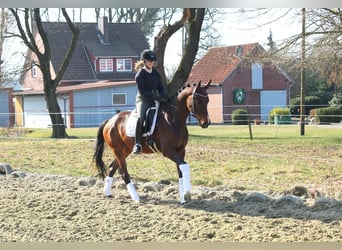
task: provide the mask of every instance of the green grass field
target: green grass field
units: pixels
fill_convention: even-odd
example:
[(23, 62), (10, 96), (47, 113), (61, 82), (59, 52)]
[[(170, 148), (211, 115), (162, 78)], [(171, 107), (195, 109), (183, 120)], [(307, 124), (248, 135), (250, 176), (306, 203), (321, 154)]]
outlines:
[[(331, 191), (341, 191), (342, 173), (342, 128), (334, 126), (305, 126), (305, 135), (301, 137), (299, 125), (268, 125), (252, 126), (253, 141), (250, 137), (248, 126), (214, 125), (206, 129), (195, 126), (188, 126), (190, 134), (187, 150), (186, 161), (191, 165), (191, 176), (193, 185), (199, 185), (210, 186), (223, 185), (242, 190), (272, 190), (281, 191), (296, 185), (304, 185)], [(0, 143), (1, 147), (0, 162), (8, 162), (13, 169), (32, 172), (63, 174), (75, 176), (92, 176), (96, 175), (92, 159), (97, 128), (85, 128), (83, 129), (67, 129), (68, 135), (74, 139), (50, 139), (51, 129), (40, 129), (13, 131), (0, 130)], [(133, 180), (159, 181), (165, 179), (176, 182), (177, 176), (174, 163), (158, 154), (148, 155), (130, 155), (127, 160), (129, 172)], [(104, 155), (105, 162), (110, 163), (112, 156), (108, 149)]]

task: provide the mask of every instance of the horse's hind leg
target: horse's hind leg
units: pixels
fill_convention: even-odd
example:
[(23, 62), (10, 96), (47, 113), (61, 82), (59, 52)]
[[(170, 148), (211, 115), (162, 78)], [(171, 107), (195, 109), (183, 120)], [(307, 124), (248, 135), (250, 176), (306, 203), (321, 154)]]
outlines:
[(106, 176), (105, 181), (103, 192), (106, 198), (107, 197), (112, 197), (111, 189), (113, 181), (113, 177), (115, 173), (119, 166), (116, 160), (113, 160), (109, 167), (109, 174)]

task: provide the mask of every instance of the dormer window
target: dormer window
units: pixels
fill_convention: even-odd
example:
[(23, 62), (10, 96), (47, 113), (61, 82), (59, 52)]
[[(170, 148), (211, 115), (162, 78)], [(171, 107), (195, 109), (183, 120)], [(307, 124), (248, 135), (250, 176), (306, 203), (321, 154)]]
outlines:
[(113, 59), (99, 59), (99, 71), (102, 72), (113, 72)]
[(38, 77), (37, 76), (37, 72), (38, 68), (37, 65), (32, 65), (31, 70), (31, 76), (34, 78)]
[(242, 46), (238, 46), (236, 49), (236, 55), (239, 57), (241, 57), (243, 52), (243, 50)]
[(116, 62), (116, 68), (117, 72), (125, 72), (130, 71), (131, 73), (132, 69), (132, 60), (130, 59), (117, 59)]

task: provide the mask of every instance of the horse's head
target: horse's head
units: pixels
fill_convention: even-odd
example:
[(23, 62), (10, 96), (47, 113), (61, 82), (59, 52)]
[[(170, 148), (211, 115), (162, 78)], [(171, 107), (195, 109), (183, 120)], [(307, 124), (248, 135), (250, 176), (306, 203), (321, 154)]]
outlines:
[(207, 91), (210, 85), (211, 81), (211, 79), (205, 86), (201, 86), (201, 82), (198, 83), (194, 88), (192, 94), (188, 97), (187, 101), (187, 105), (188, 109), (192, 114), (198, 121), (199, 125), (203, 128), (207, 128), (210, 124), (210, 119), (208, 113), (207, 107), (209, 102), (209, 97)]

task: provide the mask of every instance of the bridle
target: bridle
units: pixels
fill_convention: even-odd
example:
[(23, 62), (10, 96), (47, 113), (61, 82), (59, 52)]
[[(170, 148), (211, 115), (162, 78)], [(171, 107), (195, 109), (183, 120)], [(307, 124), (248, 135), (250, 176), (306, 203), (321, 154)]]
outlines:
[(195, 99), (198, 98), (203, 98), (207, 99), (209, 98), (208, 95), (204, 95), (200, 94), (195, 91), (196, 90), (195, 88), (192, 94), (191, 105), (191, 110), (190, 115), (196, 118), (197, 115), (200, 115), (196, 112), (198, 112), (198, 110), (196, 110)]

